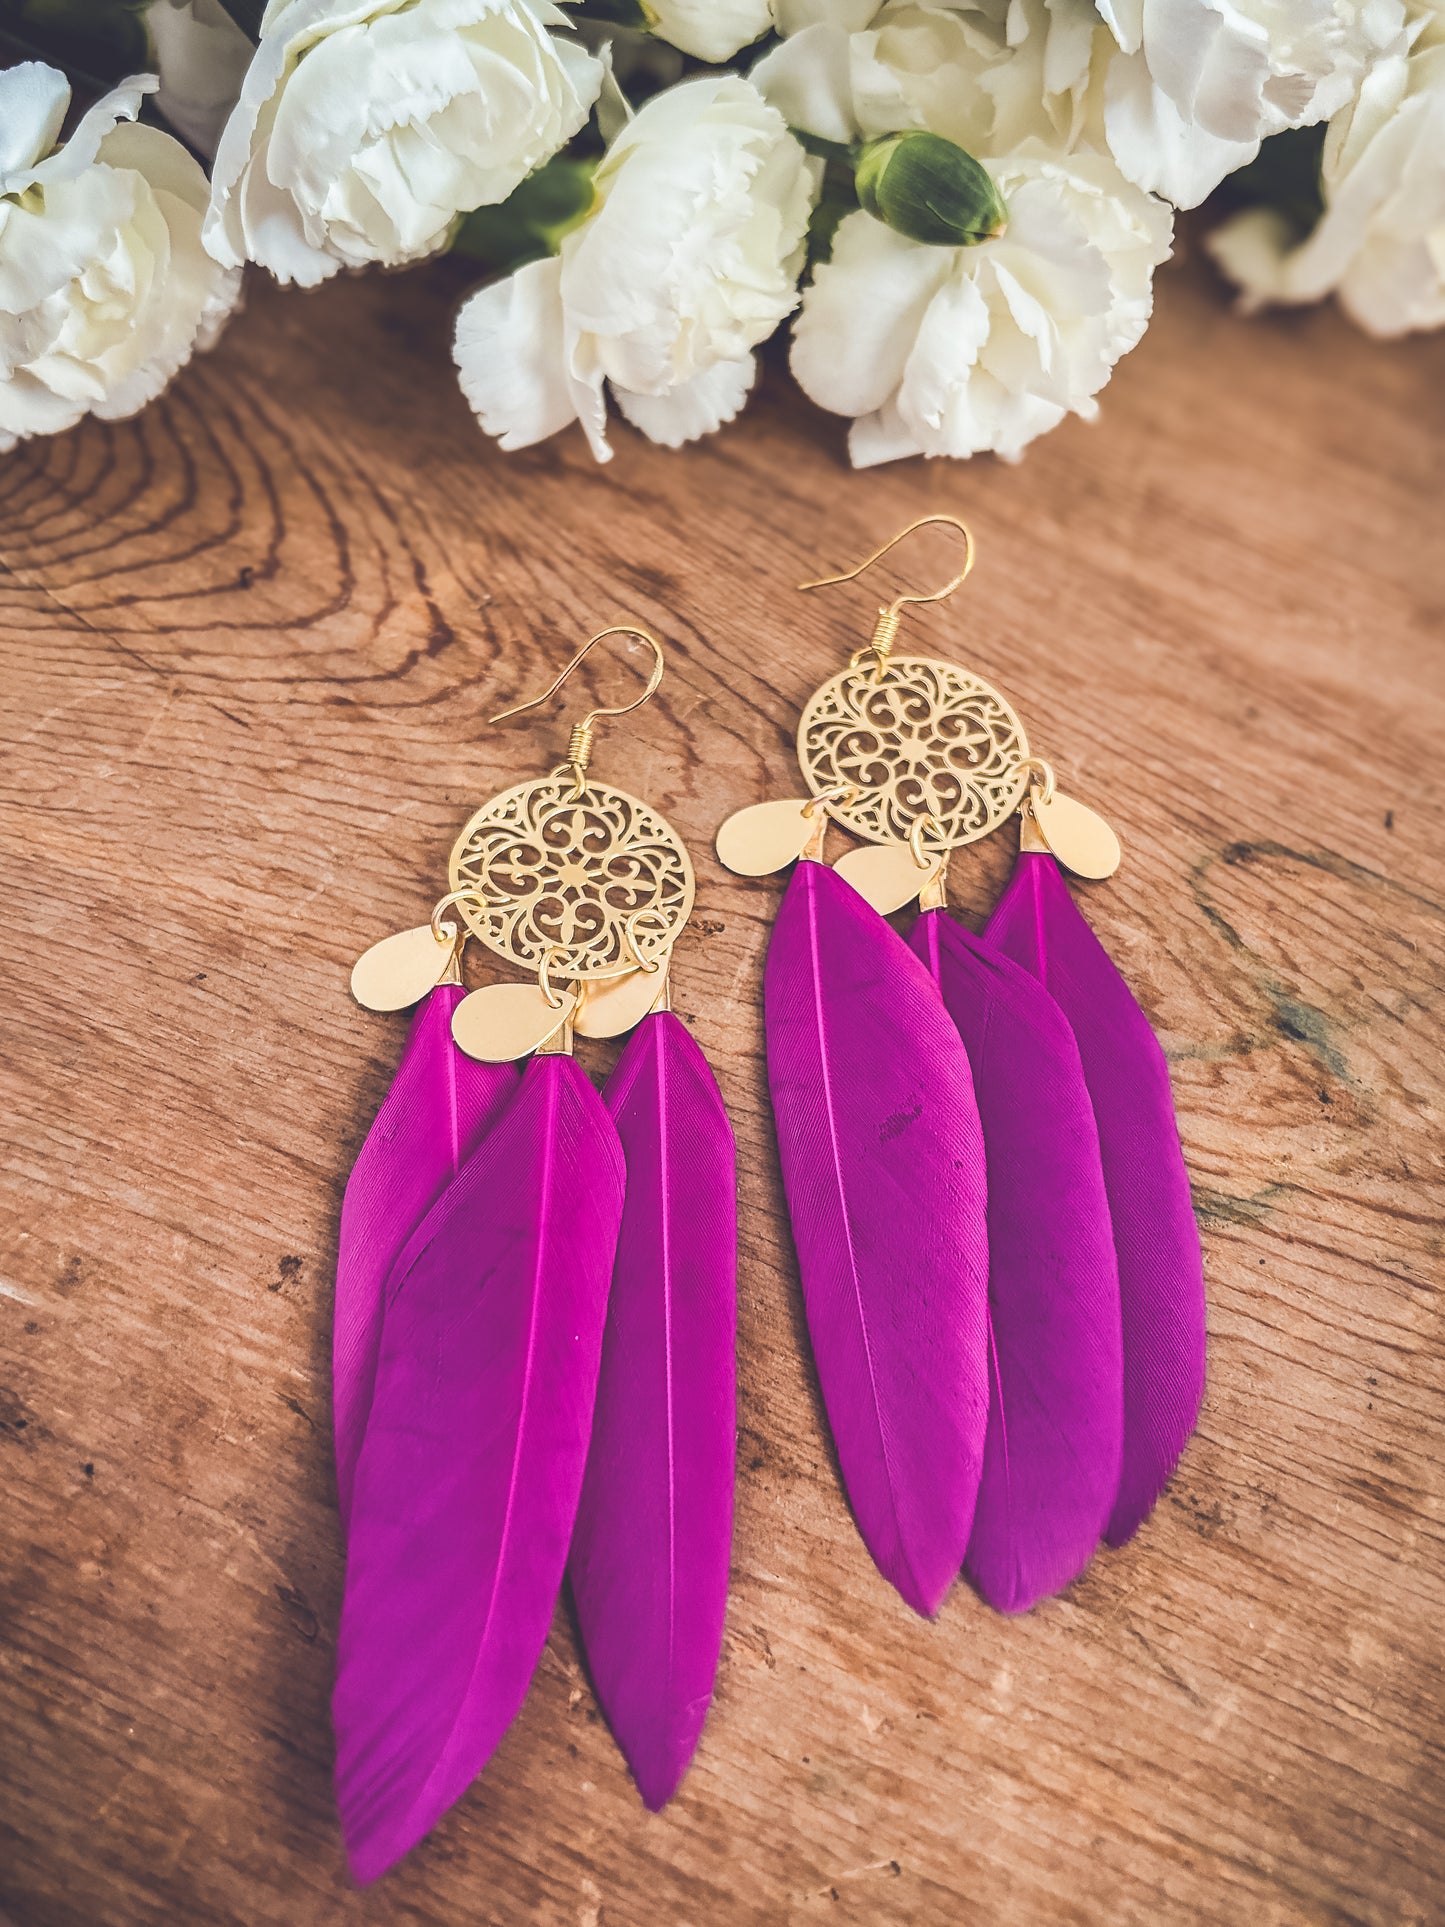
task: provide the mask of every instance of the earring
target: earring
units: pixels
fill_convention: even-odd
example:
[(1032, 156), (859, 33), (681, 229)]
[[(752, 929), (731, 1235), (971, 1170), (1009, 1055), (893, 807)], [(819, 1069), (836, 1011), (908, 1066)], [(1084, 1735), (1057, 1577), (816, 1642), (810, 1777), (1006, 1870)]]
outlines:
[[(349, 1543), (334, 1698), (338, 1805), (356, 1877), (373, 1880), (420, 1839), (481, 1771), (520, 1706), (544, 1645), (569, 1559), (581, 1630), (601, 1702), (649, 1804), (670, 1798), (699, 1739), (720, 1652), (730, 1542), (734, 1448), (735, 1204), (733, 1139), (715, 1083), (697, 1046), (667, 1006), (670, 952), (693, 907), (693, 869), (676, 831), (650, 806), (589, 776), (595, 724), (645, 703), (663, 677), (661, 646), (630, 624), (594, 636), (544, 694), (492, 720), (497, 723), (548, 699), (598, 640), (634, 634), (653, 651), (652, 675), (635, 703), (592, 711), (572, 728), (566, 760), (545, 777), (504, 790), (474, 814), (452, 848), (449, 885), (427, 924), (374, 945), (353, 971), (353, 990), (371, 1008), (394, 1009), (425, 996), (395, 1084), (360, 1155), (343, 1207), (337, 1290), (338, 1471)], [(572, 1056), (574, 1039), (633, 1033), (600, 1099)], [(459, 956), (469, 936), (531, 978), (463, 992)]]
[(800, 858), (778, 909), (765, 970), (765, 1026), (769, 1077), (784, 1182), (818, 1376), (844, 1481), (859, 1530), (881, 1573), (920, 1614), (935, 1614), (962, 1564), (972, 1525), (988, 1416), (987, 1232), (984, 1146), (967, 1054), (925, 965), (842, 874), (822, 861), (828, 822), (856, 823), (880, 773), (873, 767), (901, 719), (891, 691), (871, 724), (837, 700), (857, 670), (850, 669), (814, 695), (798, 734), (809, 797), (756, 805), (729, 818), (717, 835), (717, 852), (724, 865), (745, 876), (766, 875)]
[[(1202, 1275), (1162, 1055), (1144, 1017), (1073, 905), (1051, 859), (1040, 876), (1024, 864), (981, 941), (943, 912), (947, 855), (1023, 811), (1029, 866), (1040, 846), (1082, 874), (1107, 875), (1119, 860), (1118, 840), (1096, 814), (1056, 794), (1051, 771), (1031, 757), (1020, 720), (996, 690), (942, 660), (893, 654), (905, 606), (945, 600), (972, 570), (973, 539), (953, 516), (924, 517), (848, 573), (802, 586), (811, 589), (855, 579), (916, 528), (936, 522), (956, 529), (965, 541), (962, 567), (939, 591), (898, 597), (879, 611), (872, 638), (807, 703), (797, 738), (810, 801), (753, 806), (722, 826), (718, 855), (742, 874), (762, 874), (803, 856), (780, 913), (766, 975), (768, 1049), (779, 1142), (820, 1378), (859, 1525), (874, 1544), (850, 1471), (862, 1402), (831, 1362), (847, 1295), (819, 1288), (831, 1245), (848, 1252), (862, 1324), (880, 1328), (886, 1346), (904, 1329), (917, 1376), (934, 1384), (939, 1307), (910, 1305), (865, 1257), (872, 1244), (855, 1236), (870, 1180), (857, 1173), (819, 1253), (817, 1147), (808, 1107), (825, 1114), (877, 1076), (842, 1030), (807, 1060), (797, 1050), (800, 1030), (829, 1038), (831, 985), (798, 973), (788, 909), (795, 892), (820, 893), (821, 834), (799, 824), (829, 815), (866, 842), (840, 859), (833, 874), (853, 886), (852, 920), (881, 956), (883, 916), (922, 899), (910, 944), (971, 1068), (970, 1102), (958, 1114), (959, 1162), (969, 1166), (980, 1129), (986, 1161), (985, 1312), (967, 1336), (985, 1386), (986, 1433), (974, 1476), (962, 1569), (984, 1599), (1004, 1611), (1021, 1612), (1074, 1577), (1146, 1485), (1151, 1505), (1192, 1428), (1202, 1379)], [(877, 1150), (860, 1131), (849, 1155), (889, 1163), (897, 1121), (929, 1118), (935, 1059), (913, 1048), (911, 1102), (875, 1122)], [(935, 1219), (928, 1177), (912, 1175), (894, 1231), (908, 1258)], [(911, 1017), (925, 1001), (912, 985)]]

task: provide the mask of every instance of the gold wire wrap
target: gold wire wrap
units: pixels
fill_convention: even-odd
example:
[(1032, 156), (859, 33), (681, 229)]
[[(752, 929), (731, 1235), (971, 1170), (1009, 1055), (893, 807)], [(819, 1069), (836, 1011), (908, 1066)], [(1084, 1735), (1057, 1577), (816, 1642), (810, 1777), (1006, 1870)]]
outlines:
[(590, 715), (571, 726), (567, 754), (567, 763), (573, 775), (576, 796), (580, 801), (586, 790), (586, 772), (590, 763), (594, 734), (594, 719)]
[(877, 657), (880, 667), (887, 661), (901, 625), (902, 611), (896, 604), (880, 608), (872, 637), (865, 648)]

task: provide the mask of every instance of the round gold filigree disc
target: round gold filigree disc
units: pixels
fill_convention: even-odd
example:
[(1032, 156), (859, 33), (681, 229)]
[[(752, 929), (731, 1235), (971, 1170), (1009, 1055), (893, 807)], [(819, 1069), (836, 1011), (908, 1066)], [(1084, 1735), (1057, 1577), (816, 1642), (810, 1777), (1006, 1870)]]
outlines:
[(687, 921), (694, 899), (694, 874), (685, 847), (666, 819), (640, 799), (590, 779), (578, 800), (572, 773), (564, 767), (550, 776), (501, 791), (470, 818), (453, 847), (449, 867), (451, 890), (461, 892), (455, 907), (473, 934), (492, 951), (533, 973), (546, 961), (552, 983), (614, 977), (666, 952)]
[(1017, 807), (1030, 780), (1022, 765), (1029, 753), (1023, 726), (1009, 704), (988, 684), (947, 662), (932, 658), (890, 656), (882, 665), (866, 653), (858, 662), (821, 685), (804, 708), (798, 731), (798, 759), (814, 796), (848, 786), (858, 792), (831, 805), (833, 816), (860, 837), (875, 842), (905, 841), (919, 817), (930, 815), (938, 826), (927, 833), (929, 845), (957, 847), (996, 829)]

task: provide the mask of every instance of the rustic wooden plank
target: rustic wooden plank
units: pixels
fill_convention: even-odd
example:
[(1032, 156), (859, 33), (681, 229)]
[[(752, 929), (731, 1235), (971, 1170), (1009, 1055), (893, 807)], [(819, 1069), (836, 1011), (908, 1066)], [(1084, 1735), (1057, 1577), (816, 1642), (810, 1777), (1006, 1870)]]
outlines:
[[(505, 458), (478, 437), (446, 374), (454, 265), (296, 296), (260, 286), (224, 345), (138, 422), (23, 448), (0, 468), (5, 1034), (0, 1080), (0, 1901), (19, 1927), (67, 1923), (486, 1923), (1427, 1922), (1445, 1910), (1441, 1753), (1441, 859), (1438, 855), (1443, 341), (1372, 347), (1327, 313), (1243, 325), (1196, 269), (1164, 277), (1158, 323), (1106, 395), (1104, 426), (1064, 428), (1022, 464), (846, 471), (839, 425), (810, 414), (773, 370), (740, 424), (680, 458), (619, 433), (617, 460), (599, 473), (576, 438)], [(480, 1787), (379, 1892), (348, 1890), (331, 1806), (327, 1710), (340, 1575), (328, 1414), (327, 1336), (339, 1193), (402, 1036), (345, 997), (353, 955), (432, 901), (455, 828), (479, 798), (556, 754), (562, 720), (484, 727), (594, 627), (632, 616), (670, 646), (660, 699), (598, 740), (597, 767), (665, 806), (698, 859), (699, 911), (676, 961), (677, 1000), (717, 1067), (740, 1136), (740, 1475), (732, 1600), (718, 1701), (683, 1796), (660, 1818), (642, 1811), (591, 1698), (564, 1611), (525, 1710)], [(758, 974), (777, 890), (724, 875), (709, 840), (729, 809), (796, 786), (790, 738), (799, 704), (867, 627), (867, 591), (799, 598), (790, 587), (940, 505), (972, 519), (982, 555), (968, 592), (912, 632), (1009, 689), (1038, 744), (1127, 836), (1127, 867), (1087, 907), (1167, 1040), (1205, 1240), (1213, 1350), (1204, 1422), (1168, 1498), (1136, 1542), (1022, 1623), (1000, 1621), (960, 1588), (934, 1627), (914, 1621), (872, 1571), (841, 1500), (807, 1356), (761, 1076)], [(960, 911), (981, 917), (1008, 870), (1003, 837), (953, 865)], [(624, 683), (615, 659), (585, 679), (595, 693)]]

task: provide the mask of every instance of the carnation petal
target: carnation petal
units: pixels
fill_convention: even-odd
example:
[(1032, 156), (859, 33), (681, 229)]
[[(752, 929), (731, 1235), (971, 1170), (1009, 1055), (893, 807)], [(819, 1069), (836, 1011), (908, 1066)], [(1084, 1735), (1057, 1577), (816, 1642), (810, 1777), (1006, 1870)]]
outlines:
[(28, 61), (0, 71), (0, 192), (16, 192), (9, 184), (10, 174), (29, 168), (49, 153), (59, 138), (70, 99), (70, 86), (63, 72), (42, 62)]
[(772, 9), (775, 24), (779, 33), (785, 36), (796, 36), (811, 26), (825, 22), (838, 25), (850, 33), (861, 32), (870, 26), (879, 10), (879, 0), (773, 0)]
[(32, 317), (41, 304), (63, 295), (76, 276), (80, 264), (91, 262), (113, 245), (114, 236), (129, 212), (131, 197), (122, 177), (98, 174), (84, 189), (74, 182), (61, 182), (47, 194), (44, 208), (2, 202), (3, 226), (0, 230), (0, 308), (6, 314)]
[(767, 32), (773, 23), (769, 0), (650, 0), (649, 8), (653, 32), (683, 52), (708, 62), (725, 62)]
[[(485, 431), (498, 439), (503, 449), (525, 448), (549, 437), (580, 416), (570, 362), (561, 289), (561, 263), (555, 257), (527, 264), (506, 278), (478, 290), (464, 303), (455, 326), (454, 353), (462, 391)], [(592, 385), (600, 398), (601, 375)]]
[(859, 128), (853, 105), (852, 62), (852, 37), (845, 28), (829, 21), (808, 26), (781, 42), (752, 67), (750, 79), (790, 125), (825, 140), (848, 143), (858, 136)]
[(1198, 205), (1226, 176), (1252, 159), (1259, 149), (1258, 138), (1242, 142), (1224, 140), (1182, 116), (1177, 106), (1156, 83), (1143, 53), (1115, 54), (1110, 61), (1105, 80), (1105, 125), (1109, 148), (1125, 177), (1139, 187), (1157, 194), (1177, 207), (1187, 209)]
[(988, 304), (972, 274), (957, 271), (926, 305), (898, 392), (899, 414), (916, 432), (923, 452), (965, 456), (979, 452), (990, 444), (976, 417), (975, 369), (990, 336), (992, 321)]
[(32, 165), (15, 168), (6, 174), (0, 192), (17, 195), (36, 182), (48, 189), (76, 179), (93, 166), (101, 142), (119, 120), (135, 120), (143, 98), (156, 90), (158, 83), (155, 75), (137, 75), (123, 81), (88, 108), (64, 145), (39, 155)]
[(850, 461), (855, 468), (866, 468), (925, 453), (917, 435), (903, 420), (895, 402), (891, 401), (882, 408), (856, 418), (849, 428), (848, 444)]
[(1238, 142), (1258, 139), (1267, 127), (1263, 91), (1273, 72), (1271, 35), (1267, 28), (1229, 0), (1144, 0), (1144, 49), (1153, 79), (1182, 115), (1216, 137)]
[(247, 161), (235, 199), (242, 220), (243, 247), (228, 255), (212, 244), (213, 229), (206, 227), (207, 245), (219, 260), (238, 266), (248, 259), (267, 269), (278, 281), (312, 288), (338, 272), (342, 260), (312, 242), (294, 198), (268, 176), (263, 154)]
[(836, 231), (831, 260), (818, 266), (794, 327), (790, 366), (803, 389), (818, 405), (839, 413), (862, 417), (882, 407), (899, 386), (930, 302), (951, 272), (954, 251), (913, 242), (860, 211), (847, 216)]
[(1127, 52), (1137, 51), (1143, 41), (1144, 0), (1096, 0), (1097, 10), (1121, 49)]
[(656, 395), (644, 395), (613, 386), (613, 394), (622, 415), (654, 442), (673, 449), (714, 431), (737, 416), (748, 398), (756, 373), (756, 358), (750, 353), (737, 361), (719, 362), (703, 372)]

